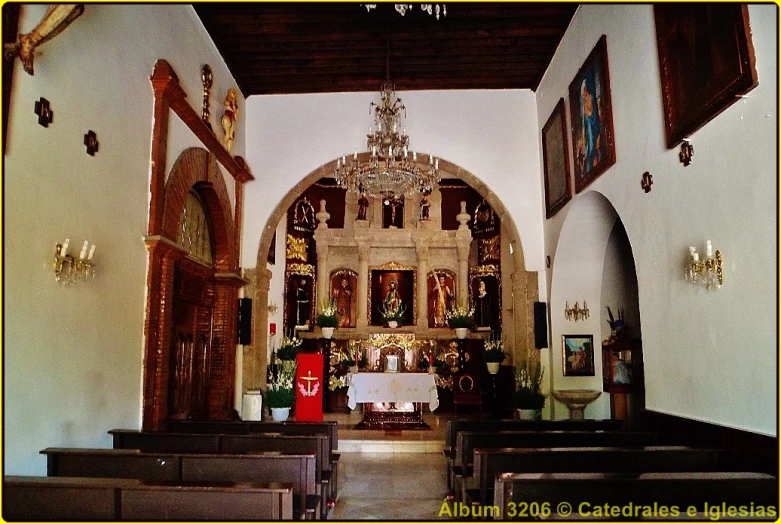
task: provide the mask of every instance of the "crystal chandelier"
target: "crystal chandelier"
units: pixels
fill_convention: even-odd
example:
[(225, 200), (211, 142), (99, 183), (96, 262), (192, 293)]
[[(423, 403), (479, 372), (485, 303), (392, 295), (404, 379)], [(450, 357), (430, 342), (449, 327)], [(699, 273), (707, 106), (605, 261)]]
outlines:
[[(421, 9), (430, 15), (434, 14), (438, 21), (440, 18), (440, 12), (443, 17), (447, 16), (446, 4), (438, 5), (440, 4), (421, 4)], [(412, 4), (395, 4), (395, 10), (402, 16), (406, 15), (407, 10), (412, 10), (413, 6)], [(376, 8), (378, 4), (364, 4), (368, 12)]]
[(409, 152), (409, 137), (402, 125), (402, 112), (406, 118), (406, 109), (401, 100), (396, 96), (394, 84), (386, 81), (382, 86), (380, 103), (371, 102), (370, 111), (374, 111), (374, 126), (370, 128), (367, 137), (367, 145), (371, 156), (367, 162), (358, 162), (358, 154), (355, 152), (350, 163), (344, 155), (338, 160), (334, 175), (340, 187), (356, 193), (364, 193), (372, 197), (394, 198), (432, 191), (440, 181), (438, 166), (439, 161), (432, 156), (428, 157), (428, 164), (418, 164), (416, 152)]

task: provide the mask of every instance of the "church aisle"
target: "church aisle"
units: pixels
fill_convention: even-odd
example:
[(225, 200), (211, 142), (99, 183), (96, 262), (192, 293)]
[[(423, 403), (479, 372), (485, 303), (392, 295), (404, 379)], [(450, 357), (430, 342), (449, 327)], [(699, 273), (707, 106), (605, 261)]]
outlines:
[(347, 453), (342, 455), (340, 462), (340, 498), (328, 519), (332, 520), (436, 520), (446, 492), (445, 463), (443, 454), (387, 453)]

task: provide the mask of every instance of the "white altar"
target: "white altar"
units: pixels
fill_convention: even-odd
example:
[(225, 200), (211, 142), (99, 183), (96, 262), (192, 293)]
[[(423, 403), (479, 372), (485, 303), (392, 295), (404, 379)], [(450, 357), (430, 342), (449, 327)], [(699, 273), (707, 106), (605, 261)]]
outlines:
[[(424, 373), (358, 373), (347, 375), (346, 382), (348, 386), (348, 408), (353, 409), (361, 402), (364, 406), (364, 419), (359, 426), (374, 428), (394, 428), (423, 429), (429, 427), (423, 422), (421, 404), (428, 403), (431, 411), (436, 410), (439, 404), (435, 375)], [(372, 407), (375, 403), (391, 404), (394, 406), (409, 403), (415, 404), (415, 408), (411, 414), (408, 410), (378, 411)]]

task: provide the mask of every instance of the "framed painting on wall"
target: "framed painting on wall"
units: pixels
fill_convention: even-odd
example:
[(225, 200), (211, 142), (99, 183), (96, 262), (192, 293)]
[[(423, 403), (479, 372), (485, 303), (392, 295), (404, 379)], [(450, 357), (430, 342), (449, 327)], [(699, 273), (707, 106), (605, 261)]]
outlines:
[(562, 366), (564, 376), (595, 376), (594, 363), (593, 335), (562, 335)]
[(571, 83), (569, 89), (575, 185), (575, 189), (578, 194), (616, 162), (613, 128), (613, 121), (609, 79), (606, 36), (602, 35)]
[(672, 148), (738, 100), (739, 96), (748, 92), (758, 85), (758, 80), (750, 31), (747, 6), (743, 4), (676, 4), (654, 4), (667, 148)]
[(416, 272), (413, 268), (392, 263), (370, 268), (369, 296), (368, 297), (370, 326), (382, 326), (386, 324), (383, 312), (388, 311), (399, 311), (401, 316), (398, 322), (398, 326), (413, 325), (417, 322)]
[(542, 144), (544, 171), (544, 181), (546, 212), (546, 218), (552, 218), (571, 198), (572, 194), (569, 161), (566, 140), (565, 100), (561, 98), (542, 130)]

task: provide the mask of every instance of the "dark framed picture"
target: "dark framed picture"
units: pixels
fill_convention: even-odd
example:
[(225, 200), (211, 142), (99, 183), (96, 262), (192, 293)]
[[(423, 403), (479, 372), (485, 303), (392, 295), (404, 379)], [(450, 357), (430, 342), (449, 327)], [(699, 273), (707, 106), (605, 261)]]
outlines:
[(572, 198), (571, 180), (566, 135), (565, 103), (563, 98), (561, 98), (542, 130), (542, 143), (544, 174), (544, 181), (546, 212), (546, 218), (551, 218)]
[(672, 148), (738, 100), (738, 96), (743, 95), (758, 85), (758, 81), (748, 19), (748, 7), (744, 4), (695, 4), (654, 4), (658, 51), (660, 67), (667, 147)]
[(578, 194), (615, 163), (615, 149), (606, 39), (603, 34), (569, 86), (571, 129), (571, 135), (574, 165), (575, 190)]
[(562, 335), (562, 366), (564, 376), (595, 376), (594, 363), (593, 335)]
[(415, 291), (416, 287), (416, 271), (412, 268), (407, 268), (402, 266), (388, 265), (370, 269), (369, 303), (370, 309), (369, 314), (370, 326), (382, 326), (388, 324), (384, 318), (384, 312), (396, 311), (400, 312), (400, 317), (397, 321), (399, 326), (408, 325), (414, 325), (416, 321), (417, 300)]

